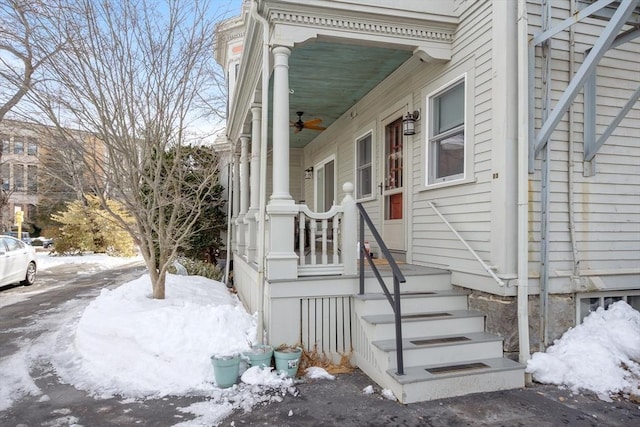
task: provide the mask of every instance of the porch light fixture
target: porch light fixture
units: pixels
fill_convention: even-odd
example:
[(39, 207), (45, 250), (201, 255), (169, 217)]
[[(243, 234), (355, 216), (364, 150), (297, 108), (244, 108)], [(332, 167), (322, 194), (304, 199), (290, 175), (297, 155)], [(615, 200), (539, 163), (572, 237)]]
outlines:
[(413, 113), (409, 112), (406, 115), (403, 119), (403, 133), (405, 136), (414, 135), (415, 133), (415, 123), (418, 119), (421, 113), (416, 109)]
[(305, 174), (304, 175), (305, 179), (312, 179), (313, 177), (313, 167), (310, 167), (304, 170)]

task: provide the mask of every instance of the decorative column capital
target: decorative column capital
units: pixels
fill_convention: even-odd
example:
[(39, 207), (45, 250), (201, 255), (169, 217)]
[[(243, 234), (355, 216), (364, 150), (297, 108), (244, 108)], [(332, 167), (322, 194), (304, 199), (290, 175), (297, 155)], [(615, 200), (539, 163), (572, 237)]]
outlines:
[(250, 108), (252, 115), (254, 119), (259, 118), (261, 118), (262, 104), (260, 103), (253, 103)]

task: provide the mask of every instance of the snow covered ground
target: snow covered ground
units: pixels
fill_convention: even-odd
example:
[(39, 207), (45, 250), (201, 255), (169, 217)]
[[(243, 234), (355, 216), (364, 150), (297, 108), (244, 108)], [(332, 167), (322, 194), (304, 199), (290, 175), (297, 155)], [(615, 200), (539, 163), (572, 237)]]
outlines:
[[(39, 363), (51, 363), (62, 380), (99, 398), (117, 396), (127, 399), (141, 399), (177, 395), (204, 396), (205, 400), (180, 410), (197, 417), (178, 425), (216, 425), (235, 410), (249, 410), (259, 404), (282, 401), (284, 395), (298, 393), (293, 381), (268, 369), (251, 368), (243, 372), (239, 384), (227, 389), (216, 388), (210, 356), (243, 352), (257, 337), (256, 317), (246, 312), (235, 295), (229, 293), (224, 284), (200, 277), (170, 275), (167, 280), (165, 300), (152, 300), (148, 274), (112, 290), (104, 290), (88, 306), (71, 301), (44, 319), (34, 319), (34, 323), (47, 322), (48, 331), (35, 341), (19, 343), (21, 351), (0, 360), (0, 412), (25, 395), (43, 395), (29, 375), (30, 368)], [(527, 368), (537, 381), (555, 384), (577, 391), (584, 389), (594, 391), (604, 400), (612, 393), (640, 395), (640, 314), (625, 303), (617, 302), (606, 311), (601, 309), (587, 317), (584, 323), (570, 330), (545, 353), (534, 354)], [(58, 263), (82, 262), (106, 268), (133, 260), (92, 255), (80, 257), (48, 257), (40, 262), (41, 271)], [(306, 374), (314, 378), (334, 379), (321, 368), (312, 368)], [(373, 389), (367, 388), (362, 393), (369, 393)]]

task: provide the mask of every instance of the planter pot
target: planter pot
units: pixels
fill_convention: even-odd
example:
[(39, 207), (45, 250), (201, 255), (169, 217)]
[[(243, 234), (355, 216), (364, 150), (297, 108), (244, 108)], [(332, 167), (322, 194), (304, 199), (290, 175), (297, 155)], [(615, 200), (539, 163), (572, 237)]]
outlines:
[(241, 357), (238, 354), (233, 356), (212, 356), (211, 358), (214, 369), (214, 376), (217, 387), (226, 388), (235, 384), (239, 376), (239, 365)]
[(288, 376), (293, 377), (296, 375), (298, 369), (300, 358), (301, 358), (302, 350), (299, 346), (295, 348), (289, 348), (277, 350), (274, 350), (274, 353), (276, 369), (279, 372), (285, 372)]
[(268, 345), (259, 345), (251, 347), (251, 350), (243, 352), (243, 356), (248, 359), (249, 366), (270, 367), (273, 354), (273, 347)]

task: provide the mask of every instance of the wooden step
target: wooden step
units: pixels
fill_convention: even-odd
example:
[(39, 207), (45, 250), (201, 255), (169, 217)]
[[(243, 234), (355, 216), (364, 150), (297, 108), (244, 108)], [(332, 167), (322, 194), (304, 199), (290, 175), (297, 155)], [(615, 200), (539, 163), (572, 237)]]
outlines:
[[(450, 277), (450, 272), (444, 270), (425, 267), (409, 266), (405, 264), (399, 266), (407, 282), (398, 284), (402, 292), (407, 292), (441, 290), (447, 290), (452, 288)], [(383, 293), (382, 289), (375, 276), (371, 271), (367, 271), (365, 275), (365, 293)], [(381, 270), (380, 273), (389, 291), (393, 294), (393, 277), (390, 270)]]
[[(471, 310), (445, 310), (436, 312), (402, 314), (402, 334), (407, 337), (429, 335), (449, 335), (476, 332), (483, 332), (485, 328), (485, 319), (483, 313)], [(395, 323), (393, 314), (360, 316), (364, 323), (363, 326), (370, 340), (395, 339)]]
[[(502, 357), (503, 353), (502, 338), (485, 332), (468, 332), (459, 334), (435, 336), (423, 336), (410, 338), (404, 337), (402, 346), (404, 366), (429, 365), (463, 362), (469, 359), (469, 355), (478, 358), (486, 359)], [(382, 369), (395, 369), (397, 365), (395, 339), (375, 341), (371, 343), (377, 353), (376, 357)]]
[(499, 358), (479, 359), (462, 362), (405, 367), (405, 375), (397, 375), (394, 368), (386, 371), (392, 381), (389, 386), (396, 396), (401, 396), (402, 403), (407, 403), (451, 397), (474, 393), (494, 391), (524, 387), (524, 366), (508, 358), (500, 357)]
[[(401, 292), (401, 311), (403, 314), (442, 310), (444, 307), (448, 310), (464, 310), (468, 308), (468, 292), (450, 289), (444, 290), (416, 291), (405, 291)], [(383, 293), (369, 293), (354, 296), (355, 303), (362, 305), (356, 309), (361, 315), (383, 314), (390, 314), (394, 312), (389, 301)]]

